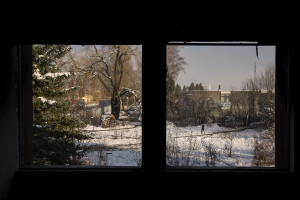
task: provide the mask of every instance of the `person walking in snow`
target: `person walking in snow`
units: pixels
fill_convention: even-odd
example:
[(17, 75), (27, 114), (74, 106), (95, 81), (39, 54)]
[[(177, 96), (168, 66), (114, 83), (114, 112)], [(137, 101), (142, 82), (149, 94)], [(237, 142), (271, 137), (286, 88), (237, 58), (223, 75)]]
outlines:
[(204, 124), (202, 124), (201, 129), (201, 134), (204, 133), (205, 133), (204, 127), (205, 129)]

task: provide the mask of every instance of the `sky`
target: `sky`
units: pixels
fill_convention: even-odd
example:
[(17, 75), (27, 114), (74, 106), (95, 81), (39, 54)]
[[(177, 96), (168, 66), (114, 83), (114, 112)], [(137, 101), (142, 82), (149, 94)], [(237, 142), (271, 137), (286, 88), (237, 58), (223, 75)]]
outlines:
[(256, 65), (256, 74), (258, 75), (263, 72), (267, 64), (275, 64), (275, 46), (258, 46), (258, 59), (256, 55), (256, 46), (180, 46), (180, 55), (184, 58), (187, 63), (185, 66), (185, 70), (180, 73), (176, 81), (181, 87), (188, 86), (193, 82), (195, 84), (200, 82), (204, 85), (210, 84), (211, 90), (217, 90), (220, 83), (222, 90), (237, 90), (241, 89), (242, 82), (247, 79), (254, 76), (254, 65)]

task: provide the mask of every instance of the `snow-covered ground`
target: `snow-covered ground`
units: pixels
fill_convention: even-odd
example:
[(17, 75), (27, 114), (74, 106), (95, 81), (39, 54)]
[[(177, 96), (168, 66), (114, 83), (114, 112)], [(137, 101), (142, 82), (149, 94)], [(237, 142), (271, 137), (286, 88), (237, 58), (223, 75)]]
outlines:
[(119, 126), (108, 128), (97, 127), (91, 125), (87, 126), (84, 130), (86, 135), (91, 136), (91, 139), (87, 139), (80, 142), (80, 144), (86, 146), (86, 156), (81, 159), (88, 165), (113, 166), (141, 166), (141, 150), (142, 140), (141, 135), (142, 129), (140, 123), (133, 123), (123, 126)]
[(252, 163), (254, 154), (255, 142), (256, 140), (260, 140), (265, 134), (264, 130), (256, 128), (238, 128), (236, 129), (221, 127), (216, 124), (206, 124), (205, 133), (201, 133), (201, 126), (177, 127), (171, 123), (167, 123), (167, 165), (172, 166), (192, 166), (237, 167), (252, 167), (254, 163)]
[[(221, 127), (216, 124), (205, 124), (205, 133), (201, 133), (201, 126), (176, 127), (174, 124), (167, 122), (166, 132), (167, 136), (167, 157), (166, 161), (168, 166), (204, 166), (227, 167), (249, 167), (253, 166), (252, 162), (253, 158), (255, 141), (264, 136), (264, 130), (256, 128), (241, 128), (237, 129)], [(84, 129), (86, 134), (93, 138), (81, 141), (81, 145), (87, 146), (86, 155), (83, 159), (87, 165), (112, 166), (141, 166), (142, 129), (140, 124), (130, 124), (123, 126), (118, 126), (111, 128), (107, 128), (97, 127), (89, 125)]]

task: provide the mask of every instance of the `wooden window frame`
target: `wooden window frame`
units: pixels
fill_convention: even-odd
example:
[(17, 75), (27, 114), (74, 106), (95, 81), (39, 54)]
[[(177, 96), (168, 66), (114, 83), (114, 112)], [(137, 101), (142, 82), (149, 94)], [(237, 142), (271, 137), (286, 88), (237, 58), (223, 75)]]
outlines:
[[(294, 105), (291, 75), (291, 48), (289, 44), (283, 44), (276, 41), (270, 42), (260, 42), (254, 45), (272, 45), (276, 46), (276, 115), (275, 150), (276, 154), (275, 159), (275, 168), (255, 168), (251, 167), (227, 168), (193, 168), (185, 169), (177, 168), (171, 169), (166, 167), (166, 107), (165, 103), (166, 83), (166, 46), (170, 44), (167, 40), (157, 40), (156, 42), (144, 40), (132, 42), (132, 40), (123, 40), (119, 41), (99, 41), (95, 41), (95, 43), (102, 44), (110, 44), (114, 43), (123, 44), (138, 44), (143, 46), (142, 58), (143, 66), (142, 74), (143, 94), (143, 108), (142, 145), (142, 168), (128, 167), (98, 167), (82, 166), (66, 167), (62, 166), (44, 167), (35, 167), (31, 165), (31, 148), (32, 144), (31, 137), (32, 115), (32, 106), (31, 79), (32, 75), (31, 56), (32, 56), (31, 45), (19, 44), (19, 100), (20, 98), (19, 106), (20, 158), (19, 171), (55, 171), (80, 172), (82, 171), (108, 173), (113, 172), (130, 172), (136, 174), (177, 174), (196, 173), (227, 172), (231, 173), (240, 172), (256, 172), (287, 173), (294, 172), (295, 165), (293, 117), (294, 111)], [(227, 41), (231, 46), (233, 41)], [(155, 113), (156, 118), (152, 119)], [(156, 94), (155, 100), (153, 94)]]

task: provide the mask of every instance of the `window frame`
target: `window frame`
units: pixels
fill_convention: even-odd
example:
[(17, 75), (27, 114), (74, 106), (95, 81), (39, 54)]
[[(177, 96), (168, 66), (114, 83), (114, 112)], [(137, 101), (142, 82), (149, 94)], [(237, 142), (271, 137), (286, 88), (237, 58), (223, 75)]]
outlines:
[[(61, 165), (53, 165), (47, 166), (35, 165), (31, 164), (32, 158), (32, 121), (33, 115), (32, 108), (33, 110), (32, 99), (32, 44), (20, 44), (19, 47), (20, 51), (19, 53), (20, 57), (18, 59), (20, 60), (19, 69), (19, 95), (20, 99), (19, 104), (19, 116), (20, 120), (19, 133), (19, 139), (20, 143), (19, 148), (19, 152), (20, 156), (19, 161), (19, 169), (27, 171), (94, 171), (114, 171), (112, 172), (121, 171), (137, 171), (135, 172), (143, 171), (144, 160), (143, 149), (143, 129), (144, 113), (143, 115), (144, 100), (143, 102), (144, 97), (142, 96), (142, 134), (141, 140), (142, 144), (141, 150), (142, 158), (141, 156), (142, 162), (141, 166), (103, 166), (81, 165), (73, 165), (69, 166)], [(143, 84), (143, 45), (139, 43), (131, 43), (133, 42), (125, 43), (116, 43), (95, 43), (95, 45), (141, 45), (142, 53), (142, 86)], [(81, 45), (74, 42), (74, 44), (66, 44), (69, 45)], [(143, 85), (142, 87), (142, 93), (143, 95)], [(40, 43), (43, 44), (48, 44), (46, 43)]]
[(254, 41), (170, 41), (165, 45), (184, 46), (257, 46), (275, 46), (275, 127), (275, 167), (198, 167), (190, 166), (192, 167), (178, 166), (166, 166), (166, 171), (171, 172), (247, 172), (294, 172), (294, 132), (290, 131), (290, 123), (291, 112), (294, 110), (288, 106), (284, 106), (285, 102), (289, 103), (291, 100), (289, 95), (291, 91), (289, 83), (290, 63), (290, 50), (286, 46), (276, 42), (262, 42), (252, 40)]
[[(123, 40), (120, 41), (96, 42), (94, 44), (135, 44), (142, 45), (142, 81), (143, 107), (142, 118), (143, 122), (142, 129), (142, 167), (118, 167), (112, 166), (108, 167), (76, 166), (45, 166), (45, 167), (29, 165), (26, 161), (30, 160), (31, 154), (31, 131), (30, 114), (32, 117), (32, 95), (27, 91), (31, 91), (31, 78), (32, 74), (31, 67), (31, 54), (30, 44), (19, 44), (19, 51), (19, 111), (20, 127), (19, 125), (20, 158), (19, 167), (20, 171), (70, 171), (74, 172), (78, 171), (103, 172), (132, 172), (140, 174), (151, 174), (155, 173), (162, 174), (186, 173), (227, 172), (294, 172), (294, 137), (292, 116), (293, 110), (293, 101), (290, 96), (292, 93), (290, 83), (290, 72), (291, 68), (290, 57), (290, 46), (286, 44), (282, 44), (275, 41), (269, 42), (259, 42), (254, 46), (267, 45), (276, 46), (276, 117), (275, 124), (281, 123), (280, 130), (276, 127), (275, 140), (275, 154), (276, 164), (274, 168), (255, 168), (251, 167), (227, 168), (172, 168), (166, 167), (166, 107), (165, 103), (166, 83), (166, 48), (169, 42), (164, 40), (159, 40), (155, 43), (152, 41), (141, 41), (135, 42)], [(151, 94), (145, 92), (152, 90), (155, 88), (160, 100), (154, 103), (150, 101)], [(153, 126), (151, 122), (151, 116), (154, 108), (158, 109), (158, 119)], [(153, 87), (148, 83), (154, 79), (150, 76), (155, 76), (156, 82)], [(209, 41), (200, 41), (207, 45)], [(156, 65), (156, 72), (151, 68)], [(231, 46), (233, 41), (227, 41)], [(180, 45), (187, 45), (187, 42), (184, 43)], [(283, 113), (281, 116), (277, 113)], [(287, 102), (287, 106), (283, 105)], [(175, 45), (175, 42), (170, 45)]]

